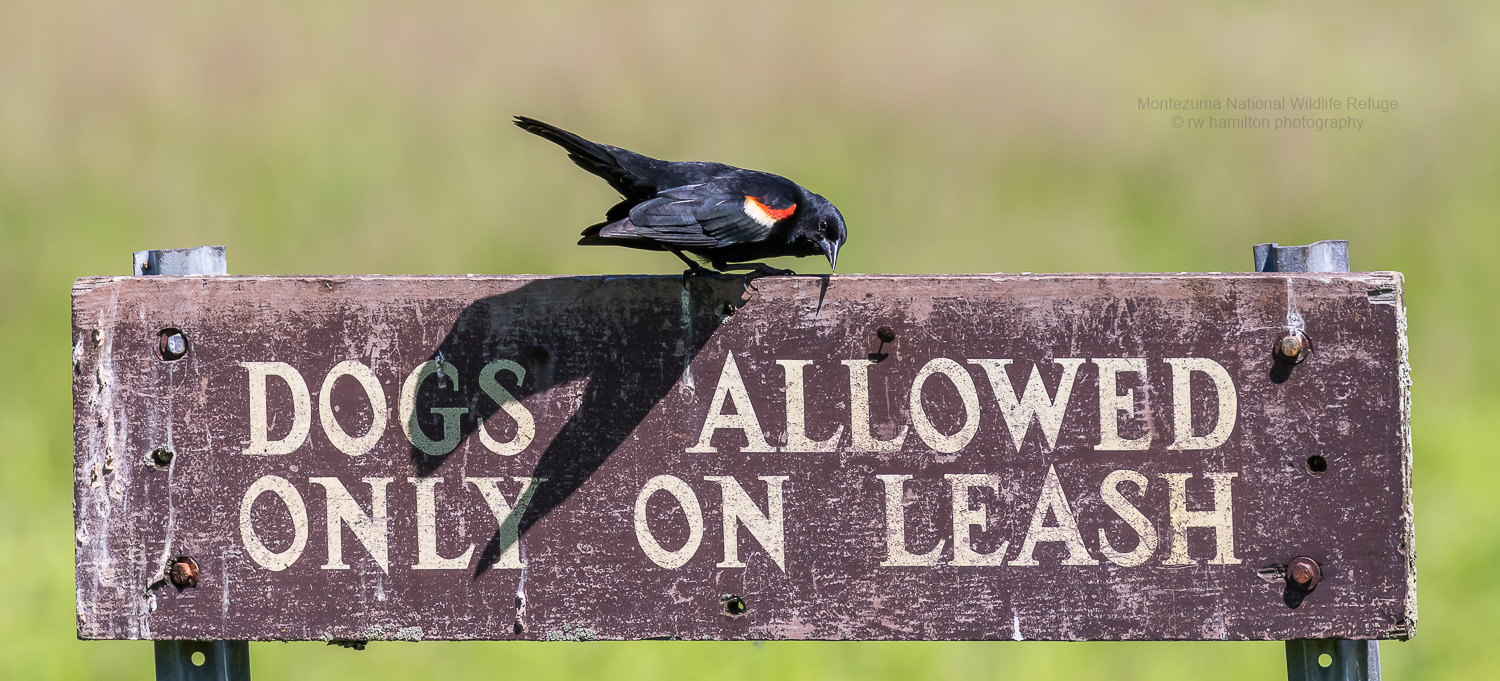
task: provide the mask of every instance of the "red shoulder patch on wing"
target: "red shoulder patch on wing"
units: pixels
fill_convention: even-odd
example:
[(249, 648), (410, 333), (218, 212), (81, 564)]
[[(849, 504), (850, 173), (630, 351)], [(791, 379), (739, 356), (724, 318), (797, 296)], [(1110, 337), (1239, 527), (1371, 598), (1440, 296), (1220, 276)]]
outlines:
[(779, 221), (794, 214), (798, 206), (794, 203), (783, 209), (775, 209), (768, 206), (755, 196), (745, 196), (745, 211), (758, 222), (769, 227), (771, 223)]

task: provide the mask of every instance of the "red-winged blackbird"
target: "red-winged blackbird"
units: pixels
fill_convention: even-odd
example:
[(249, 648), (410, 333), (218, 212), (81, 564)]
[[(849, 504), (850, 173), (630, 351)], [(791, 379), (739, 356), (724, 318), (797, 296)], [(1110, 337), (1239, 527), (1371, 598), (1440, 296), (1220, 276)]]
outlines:
[(622, 200), (607, 211), (605, 221), (584, 229), (579, 245), (612, 245), (673, 252), (692, 268), (685, 274), (714, 274), (683, 254), (696, 255), (717, 270), (751, 270), (759, 274), (792, 274), (755, 261), (769, 257), (826, 255), (832, 270), (847, 235), (842, 215), (829, 201), (783, 177), (710, 162), (670, 162), (651, 158), (620, 148), (591, 142), (567, 131), (521, 115), (514, 119), (519, 127), (564, 147), (576, 165), (606, 181), (622, 195)]

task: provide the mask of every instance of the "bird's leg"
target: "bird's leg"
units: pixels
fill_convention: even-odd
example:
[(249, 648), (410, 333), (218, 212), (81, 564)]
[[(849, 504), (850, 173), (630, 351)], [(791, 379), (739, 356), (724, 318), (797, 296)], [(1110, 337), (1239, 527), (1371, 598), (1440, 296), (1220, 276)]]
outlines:
[(793, 270), (772, 267), (763, 263), (738, 263), (732, 264), (721, 261), (713, 261), (711, 265), (720, 270), (748, 270), (743, 279), (743, 285), (747, 291), (755, 289), (753, 281), (758, 278), (770, 276), (796, 275)]
[(690, 267), (682, 273), (682, 279), (685, 287), (689, 276), (710, 276), (720, 274), (720, 272), (706, 268), (684, 255), (681, 251), (675, 250), (670, 251)]
[(736, 270), (745, 270), (750, 272), (753, 277), (795, 275), (794, 270), (777, 268), (759, 262), (753, 263), (727, 263), (723, 261), (713, 261), (712, 265), (719, 270), (723, 271)]

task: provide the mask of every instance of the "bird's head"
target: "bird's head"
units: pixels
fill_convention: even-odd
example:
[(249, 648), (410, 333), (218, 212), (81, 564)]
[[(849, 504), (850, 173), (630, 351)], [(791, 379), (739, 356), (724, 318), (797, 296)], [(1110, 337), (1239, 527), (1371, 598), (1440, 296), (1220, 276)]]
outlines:
[(804, 235), (807, 240), (815, 244), (816, 248), (827, 257), (831, 270), (835, 270), (839, 251), (847, 239), (846, 225), (841, 214), (833, 204), (821, 196), (813, 194), (811, 203), (814, 210), (809, 212), (814, 219), (806, 222), (808, 232)]

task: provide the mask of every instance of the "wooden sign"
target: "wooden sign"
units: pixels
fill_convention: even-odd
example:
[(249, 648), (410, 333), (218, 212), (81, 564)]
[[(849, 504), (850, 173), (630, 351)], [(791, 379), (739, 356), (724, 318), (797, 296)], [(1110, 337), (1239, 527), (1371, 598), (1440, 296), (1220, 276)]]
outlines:
[(1394, 273), (1292, 274), (861, 276), (719, 279), (659, 277), (124, 277), (79, 279), (73, 307), (78, 635), (84, 638), (303, 640), (450, 639), (1173, 639), (1408, 638), (1415, 623), (1405, 327), (1400, 275)]

